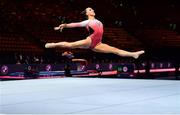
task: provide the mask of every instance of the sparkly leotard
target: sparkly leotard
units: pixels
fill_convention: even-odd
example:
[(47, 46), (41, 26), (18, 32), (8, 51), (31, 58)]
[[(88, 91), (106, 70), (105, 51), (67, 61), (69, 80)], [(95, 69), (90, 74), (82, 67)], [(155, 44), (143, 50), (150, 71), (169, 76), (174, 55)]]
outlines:
[(98, 44), (102, 41), (103, 29), (103, 25), (99, 20), (95, 19), (93, 19), (89, 20), (91, 19), (83, 21), (82, 22), (74, 23), (67, 24), (67, 27), (72, 27), (70, 28), (75, 27), (86, 27), (89, 31), (90, 27), (93, 31), (94, 32), (87, 37), (90, 37), (92, 42), (91, 43), (90, 48), (93, 49)]

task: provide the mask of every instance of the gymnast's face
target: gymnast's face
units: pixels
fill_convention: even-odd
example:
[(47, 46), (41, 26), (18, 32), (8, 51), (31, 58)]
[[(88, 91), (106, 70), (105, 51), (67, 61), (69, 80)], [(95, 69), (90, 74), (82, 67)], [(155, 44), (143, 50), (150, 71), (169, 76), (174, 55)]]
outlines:
[(89, 16), (95, 16), (95, 13), (93, 9), (89, 7), (87, 8), (86, 9), (86, 15)]

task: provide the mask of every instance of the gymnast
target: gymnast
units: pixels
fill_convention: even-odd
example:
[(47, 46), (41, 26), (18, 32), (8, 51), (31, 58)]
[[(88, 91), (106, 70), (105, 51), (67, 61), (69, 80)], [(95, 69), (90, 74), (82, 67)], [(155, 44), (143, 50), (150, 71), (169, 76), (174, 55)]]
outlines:
[(84, 12), (88, 19), (84, 21), (80, 22), (66, 24), (62, 24), (57, 27), (54, 27), (54, 30), (60, 30), (61, 33), (64, 28), (65, 28), (86, 27), (88, 31), (89, 30), (92, 29), (93, 31), (93, 33), (91, 34), (85, 39), (73, 42), (64, 42), (66, 41), (55, 43), (47, 43), (45, 44), (45, 48), (54, 48), (58, 47), (65, 48), (73, 49), (77, 48), (86, 49), (91, 49), (92, 51), (104, 53), (111, 53), (124, 57), (132, 57), (136, 59), (142, 54), (146, 52), (143, 50), (135, 52), (131, 52), (119, 49), (108, 45), (104, 43), (102, 43), (103, 29), (103, 25), (100, 21), (95, 18), (95, 13), (93, 9), (89, 7), (85, 9)]

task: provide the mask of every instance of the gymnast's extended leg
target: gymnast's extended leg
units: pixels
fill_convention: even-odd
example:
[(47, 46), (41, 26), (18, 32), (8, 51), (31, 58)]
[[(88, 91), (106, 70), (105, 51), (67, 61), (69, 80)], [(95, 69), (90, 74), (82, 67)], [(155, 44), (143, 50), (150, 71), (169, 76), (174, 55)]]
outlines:
[(142, 54), (146, 52), (142, 50), (140, 51), (134, 52), (130, 52), (116, 48), (103, 43), (99, 43), (94, 49), (91, 49), (96, 52), (107, 53), (111, 53), (124, 57), (132, 57), (136, 59)]
[(91, 40), (88, 36), (86, 39), (73, 42), (65, 42), (51, 43), (46, 43), (45, 47), (48, 48), (54, 48), (58, 47), (65, 48), (73, 49), (78, 48), (88, 49), (90, 47), (91, 43)]

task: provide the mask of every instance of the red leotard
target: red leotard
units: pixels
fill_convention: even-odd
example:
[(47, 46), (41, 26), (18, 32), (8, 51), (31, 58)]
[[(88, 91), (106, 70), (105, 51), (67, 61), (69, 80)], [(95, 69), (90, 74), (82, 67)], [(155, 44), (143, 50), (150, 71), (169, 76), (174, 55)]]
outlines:
[(89, 28), (89, 27), (93, 29), (94, 32), (88, 37), (90, 37), (92, 42), (91, 41), (91, 45), (90, 48), (93, 49), (98, 44), (102, 41), (103, 29), (103, 25), (99, 20), (95, 19), (88, 19), (90, 20), (81, 21), (83, 22), (73, 23), (67, 24), (67, 27), (73, 28), (74, 27), (84, 27)]

